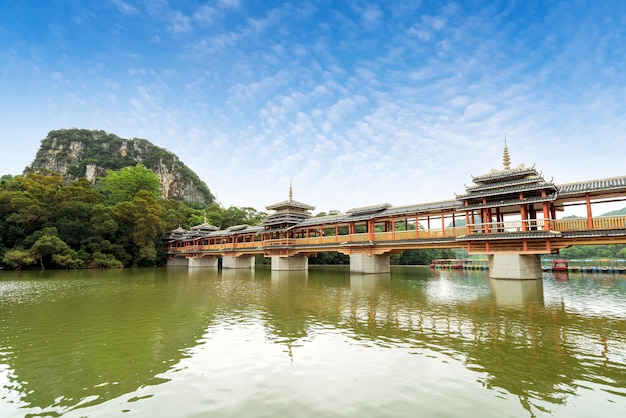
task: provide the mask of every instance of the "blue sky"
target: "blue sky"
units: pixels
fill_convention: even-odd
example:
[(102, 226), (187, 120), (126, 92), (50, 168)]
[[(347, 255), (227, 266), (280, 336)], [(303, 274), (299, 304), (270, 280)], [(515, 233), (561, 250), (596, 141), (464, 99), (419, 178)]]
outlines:
[(533, 164), (556, 183), (626, 175), (626, 1), (417, 1), (288, 1), (254, 0), (182, 1), (152, 0), (7, 0), (0, 2), (0, 174), (18, 174), (31, 162), (40, 142), (50, 130), (68, 128), (101, 129), (126, 138), (141, 137), (175, 153), (204, 180), (223, 205), (250, 206), (263, 211), (266, 205), (286, 199), (291, 178), (295, 199), (317, 206), (316, 212), (382, 203), (401, 205), (453, 198), (475, 176), (502, 167), (502, 152), (506, 136), (513, 166)]

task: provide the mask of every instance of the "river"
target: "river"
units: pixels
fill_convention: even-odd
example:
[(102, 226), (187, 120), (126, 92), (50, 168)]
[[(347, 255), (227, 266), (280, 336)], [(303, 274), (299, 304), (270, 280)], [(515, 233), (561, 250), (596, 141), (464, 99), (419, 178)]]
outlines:
[(393, 267), (390, 275), (351, 275), (347, 267), (310, 267), (308, 272), (272, 272), (264, 266), (252, 271), (172, 268), (103, 270), (0, 272), (0, 416), (129, 417), (553, 417), (626, 417), (626, 275), (545, 273), (542, 281), (491, 281), (484, 271), (434, 271), (421, 267)]

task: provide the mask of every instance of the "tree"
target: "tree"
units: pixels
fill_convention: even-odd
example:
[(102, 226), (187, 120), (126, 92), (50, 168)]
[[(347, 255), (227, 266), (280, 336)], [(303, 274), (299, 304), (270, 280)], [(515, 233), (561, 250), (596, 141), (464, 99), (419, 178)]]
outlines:
[(47, 256), (51, 256), (54, 254), (63, 252), (70, 249), (68, 245), (56, 235), (56, 228), (46, 228), (41, 236), (34, 243), (30, 248), (30, 252), (35, 259), (39, 260), (42, 271), (45, 269), (43, 258)]
[(22, 266), (27, 265), (34, 264), (36, 260), (32, 255), (30, 251), (19, 249), (11, 250), (6, 252), (3, 258), (3, 262), (8, 265), (17, 270), (21, 269)]
[(117, 171), (109, 170), (104, 178), (99, 179), (97, 186), (113, 203), (126, 202), (130, 202), (137, 193), (141, 191), (146, 191), (156, 199), (161, 196), (159, 178), (154, 172), (144, 167), (141, 163), (134, 166), (129, 166)]
[[(147, 249), (156, 249), (156, 245), (160, 245), (165, 232), (165, 223), (162, 219), (165, 213), (165, 209), (157, 203), (155, 198), (148, 191), (141, 191), (137, 193), (132, 202), (122, 202), (117, 204), (114, 208), (117, 215), (120, 227), (118, 237), (118, 243), (123, 243), (126, 251), (133, 254), (133, 265), (156, 265), (156, 254)], [(151, 255), (155, 255), (153, 259), (149, 259)]]
[[(231, 206), (226, 209), (222, 207), (217, 203), (213, 202), (205, 209), (206, 219), (209, 224), (225, 229), (231, 226), (244, 224), (253, 225), (259, 224), (267, 215), (263, 212), (257, 212), (253, 207), (241, 207)], [(193, 214), (190, 220), (190, 225), (197, 225), (204, 222), (204, 217), (199, 214)]]
[(57, 253), (52, 255), (53, 261), (58, 265), (62, 267), (69, 268), (79, 268), (84, 265), (84, 261), (80, 257), (78, 253), (70, 248), (68, 248), (61, 253)]

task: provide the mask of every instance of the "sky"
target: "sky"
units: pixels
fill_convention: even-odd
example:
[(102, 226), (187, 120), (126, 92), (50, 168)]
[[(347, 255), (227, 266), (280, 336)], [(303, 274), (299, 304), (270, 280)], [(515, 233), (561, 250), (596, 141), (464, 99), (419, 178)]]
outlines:
[(19, 174), (32, 162), (41, 141), (50, 130), (75, 128), (103, 130), (123, 138), (144, 138), (172, 152), (200, 176), (224, 207), (237, 206), (264, 210), (267, 205), (287, 199), (291, 181), (294, 199), (317, 207), (314, 213), (385, 203), (397, 206), (451, 199), (463, 193), (474, 177), (501, 168), (505, 138), (513, 166), (532, 165), (557, 184), (626, 175), (626, 0), (515, 1), (481, 0), (466, 1), (416, 0), (355, 1), (191, 0), (3, 0), (0, 4), (0, 174)]

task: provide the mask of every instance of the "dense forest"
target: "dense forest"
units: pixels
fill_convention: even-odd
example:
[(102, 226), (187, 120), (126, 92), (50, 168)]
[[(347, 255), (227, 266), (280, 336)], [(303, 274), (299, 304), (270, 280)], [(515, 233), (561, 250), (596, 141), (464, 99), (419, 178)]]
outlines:
[[(139, 163), (119, 170), (110, 170), (94, 184), (83, 177), (67, 184), (59, 174), (48, 172), (31, 172), (15, 177), (8, 175), (0, 178), (0, 266), (13, 269), (30, 268), (100, 268), (161, 266), (166, 262), (163, 242), (166, 232), (181, 226), (185, 229), (206, 222), (221, 228), (243, 224), (255, 225), (261, 223), (266, 214), (249, 207), (223, 207), (214, 201), (200, 209), (191, 207), (182, 201), (161, 198), (159, 176)], [(412, 250), (391, 256), (391, 263), (403, 265), (426, 264), (437, 258), (465, 258), (468, 254), (461, 250)], [(560, 256), (571, 259), (616, 258), (626, 259), (626, 245), (603, 245), (597, 246), (573, 247), (562, 251)], [(310, 264), (349, 264), (349, 257), (338, 253), (321, 253), (310, 259)], [(257, 263), (261, 264), (269, 262), (260, 255)]]
[(161, 198), (159, 179), (154, 172), (140, 164), (115, 171), (111, 170), (94, 184), (83, 178), (66, 184), (58, 173), (27, 172), (24, 176), (3, 176), (0, 180), (0, 258), (2, 266), (17, 269), (30, 266), (37, 268), (93, 268), (159, 266), (166, 262), (163, 246), (164, 233), (180, 226), (186, 228), (203, 222), (206, 215), (208, 222), (220, 227), (246, 223), (252, 224), (260, 222), (264, 215), (251, 208), (223, 208), (213, 201), (203, 210), (195, 209), (180, 201)]

